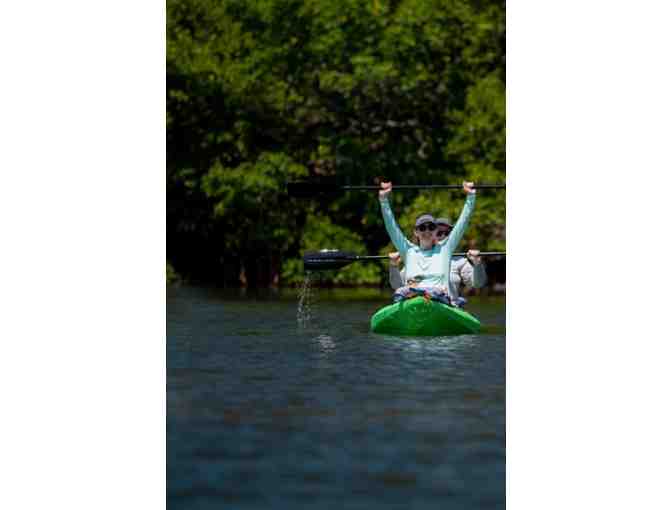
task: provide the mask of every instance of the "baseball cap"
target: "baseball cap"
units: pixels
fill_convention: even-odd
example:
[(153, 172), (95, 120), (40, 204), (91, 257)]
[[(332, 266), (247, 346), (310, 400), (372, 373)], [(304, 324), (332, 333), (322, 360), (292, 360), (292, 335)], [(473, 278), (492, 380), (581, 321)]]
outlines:
[(441, 217), (443, 218), (437, 218), (434, 222), (438, 225), (442, 225), (447, 226), (452, 228), (453, 226), (449, 218)]
[(417, 227), (425, 223), (436, 223), (435, 219), (434, 218), (431, 214), (423, 214), (416, 219), (415, 226)]

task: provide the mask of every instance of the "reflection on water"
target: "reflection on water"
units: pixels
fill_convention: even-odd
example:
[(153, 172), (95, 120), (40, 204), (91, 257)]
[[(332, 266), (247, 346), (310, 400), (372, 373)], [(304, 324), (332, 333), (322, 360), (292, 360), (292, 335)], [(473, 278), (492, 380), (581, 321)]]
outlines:
[(479, 335), (462, 335), (460, 336), (430, 337), (396, 337), (390, 336), (386, 337), (388, 342), (391, 341), (397, 342), (401, 349), (415, 350), (415, 349), (427, 352), (460, 351), (477, 345)]
[(502, 332), (457, 337), (403, 338), (371, 334), (368, 329), (370, 315), (387, 302), (388, 297), (356, 299), (314, 289), (313, 301), (319, 297), (319, 313), (313, 312), (307, 324), (297, 329), (297, 300), (264, 294), (233, 297), (219, 291), (184, 287), (168, 291), (168, 385), (167, 454), (168, 508), (232, 508), (236, 509), (355, 508), (369, 509), (398, 508), (504, 508), (505, 430), (505, 373), (504, 300), (469, 300), (485, 326)]
[(332, 338), (328, 335), (322, 334), (317, 337), (316, 339), (324, 352), (328, 352), (334, 350), (336, 347), (336, 345)]

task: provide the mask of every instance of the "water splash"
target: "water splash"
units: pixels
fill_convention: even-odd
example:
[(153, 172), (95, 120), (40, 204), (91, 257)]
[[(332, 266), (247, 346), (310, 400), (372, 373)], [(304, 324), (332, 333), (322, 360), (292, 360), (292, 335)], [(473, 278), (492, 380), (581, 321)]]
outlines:
[(320, 347), (322, 354), (328, 354), (336, 349), (336, 344), (334, 340), (330, 335), (326, 334), (320, 334), (316, 339)]
[(312, 277), (312, 272), (307, 271), (302, 285), (299, 291), (299, 300), (297, 312), (297, 323), (300, 329), (308, 328), (312, 317), (312, 312), (314, 293), (311, 284), (313, 280)]

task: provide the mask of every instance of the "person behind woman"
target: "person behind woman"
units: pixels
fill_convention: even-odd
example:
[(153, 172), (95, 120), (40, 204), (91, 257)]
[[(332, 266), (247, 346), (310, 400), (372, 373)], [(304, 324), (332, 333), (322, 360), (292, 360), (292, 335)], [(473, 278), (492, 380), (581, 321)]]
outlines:
[(467, 196), (464, 207), (456, 224), (447, 237), (439, 241), (434, 235), (437, 225), (431, 214), (423, 214), (416, 219), (414, 234), (418, 244), (411, 243), (405, 236), (397, 224), (387, 198), (392, 190), (392, 182), (382, 182), (379, 194), (381, 209), (386, 229), (391, 240), (404, 262), (407, 281), (412, 284), (397, 288), (393, 298), (395, 302), (422, 293), (426, 297), (452, 304), (449, 291), (452, 253), (462, 238), (475, 205), (475, 190), (472, 182), (463, 182), (463, 188)]

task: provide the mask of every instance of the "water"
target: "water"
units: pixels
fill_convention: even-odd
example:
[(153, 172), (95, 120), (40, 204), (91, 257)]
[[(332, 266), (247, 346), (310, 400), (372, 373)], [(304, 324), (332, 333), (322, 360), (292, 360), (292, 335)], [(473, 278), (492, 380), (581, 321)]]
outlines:
[(370, 334), (369, 316), (386, 302), (387, 295), (313, 290), (309, 318), (297, 324), (297, 295), (260, 294), (243, 297), (218, 290), (182, 287), (168, 289), (167, 316), (167, 496), (169, 509), (470, 509), (505, 508), (505, 347), (503, 298), (471, 299), (469, 309), (483, 320), (485, 334), (469, 336), (407, 339)]

